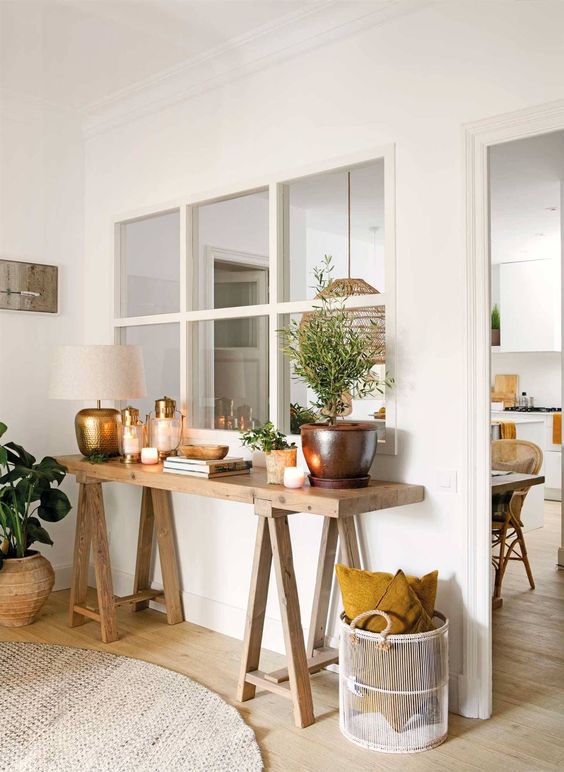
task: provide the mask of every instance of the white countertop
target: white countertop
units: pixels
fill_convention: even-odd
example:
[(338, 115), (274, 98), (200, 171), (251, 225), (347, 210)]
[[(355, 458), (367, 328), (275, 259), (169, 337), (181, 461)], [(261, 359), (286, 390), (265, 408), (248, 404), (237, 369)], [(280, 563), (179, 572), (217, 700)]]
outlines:
[(491, 411), (491, 422), (512, 422), (516, 424), (521, 423), (531, 423), (540, 422), (544, 423), (546, 417), (552, 415), (549, 413), (522, 413), (507, 411)]

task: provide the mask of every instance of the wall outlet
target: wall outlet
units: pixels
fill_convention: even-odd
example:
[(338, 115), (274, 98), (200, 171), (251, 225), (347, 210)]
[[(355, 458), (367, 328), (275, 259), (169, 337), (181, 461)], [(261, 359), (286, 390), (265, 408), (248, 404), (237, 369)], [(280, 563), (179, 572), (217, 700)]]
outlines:
[(451, 493), (457, 493), (457, 470), (437, 470), (437, 488), (440, 492)]

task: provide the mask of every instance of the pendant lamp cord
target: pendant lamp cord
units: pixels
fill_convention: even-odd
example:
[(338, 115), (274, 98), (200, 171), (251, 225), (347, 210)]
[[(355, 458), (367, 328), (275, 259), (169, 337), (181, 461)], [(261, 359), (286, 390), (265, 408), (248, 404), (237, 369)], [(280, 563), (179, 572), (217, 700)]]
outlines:
[(348, 170), (348, 277), (350, 280), (351, 274), (351, 174)]

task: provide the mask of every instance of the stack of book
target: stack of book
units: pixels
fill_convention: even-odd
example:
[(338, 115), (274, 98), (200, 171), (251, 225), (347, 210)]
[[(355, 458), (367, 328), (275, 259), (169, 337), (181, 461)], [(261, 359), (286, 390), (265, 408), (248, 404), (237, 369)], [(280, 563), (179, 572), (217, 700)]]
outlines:
[(238, 457), (227, 457), (221, 460), (214, 460), (208, 461), (192, 459), (176, 456), (170, 456), (165, 459), (163, 466), (163, 471), (171, 473), (188, 475), (206, 479), (212, 479), (220, 477), (245, 474), (248, 474), (252, 465), (251, 461), (246, 460)]

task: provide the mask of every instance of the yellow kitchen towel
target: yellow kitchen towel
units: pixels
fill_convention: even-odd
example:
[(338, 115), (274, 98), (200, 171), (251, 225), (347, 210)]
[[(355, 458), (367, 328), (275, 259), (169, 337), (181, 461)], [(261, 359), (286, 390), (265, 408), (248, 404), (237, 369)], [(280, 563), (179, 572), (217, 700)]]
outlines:
[(560, 445), (562, 444), (562, 413), (555, 413), (553, 416), (553, 435), (552, 440), (553, 444)]
[(514, 422), (501, 422), (500, 426), (501, 428), (501, 439), (516, 439), (516, 426)]

